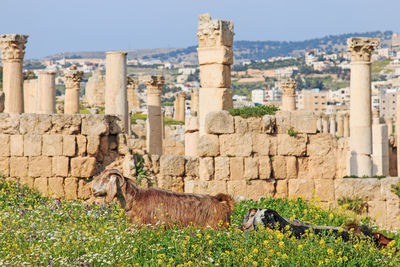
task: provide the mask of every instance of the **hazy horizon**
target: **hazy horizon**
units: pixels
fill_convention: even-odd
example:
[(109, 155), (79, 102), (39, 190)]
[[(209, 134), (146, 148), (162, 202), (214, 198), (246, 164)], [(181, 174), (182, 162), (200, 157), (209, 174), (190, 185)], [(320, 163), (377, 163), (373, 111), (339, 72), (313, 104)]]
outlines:
[(272, 1), (250, 0), (245, 3), (238, 0), (226, 0), (194, 2), (179, 0), (164, 1), (160, 0), (137, 1), (121, 0), (108, 1), (104, 0), (65, 1), (43, 0), (36, 1), (26, 0), (2, 0), (2, 16), (0, 16), (0, 34), (9, 33), (29, 34), (25, 59), (39, 58), (64, 52), (127, 50), (154, 48), (180, 48), (197, 45), (197, 31), (198, 15), (209, 12), (212, 18), (234, 21), (235, 40), (258, 41), (299, 41), (333, 35), (357, 32), (384, 31), (389, 30), (400, 33), (400, 22), (397, 18), (397, 12), (400, 8), (400, 1), (392, 0), (383, 0), (376, 6), (378, 2), (371, 0), (338, 0), (323, 3), (319, 0), (308, 0), (298, 1), (294, 0)]

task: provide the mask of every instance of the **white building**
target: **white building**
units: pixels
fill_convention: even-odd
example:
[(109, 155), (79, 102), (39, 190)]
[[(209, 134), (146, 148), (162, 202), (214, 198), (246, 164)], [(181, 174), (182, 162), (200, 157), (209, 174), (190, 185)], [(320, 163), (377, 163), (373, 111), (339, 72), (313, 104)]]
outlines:
[(252, 90), (252, 102), (255, 103), (263, 105), (265, 101), (265, 90), (263, 89), (254, 89), (256, 90)]

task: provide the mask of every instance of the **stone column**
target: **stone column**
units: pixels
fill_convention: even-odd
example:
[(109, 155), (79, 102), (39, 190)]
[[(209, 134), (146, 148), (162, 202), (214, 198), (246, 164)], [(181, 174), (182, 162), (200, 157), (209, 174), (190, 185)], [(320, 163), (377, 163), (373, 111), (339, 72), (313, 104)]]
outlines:
[(350, 135), (349, 117), (349, 113), (347, 111), (344, 115), (344, 123), (343, 136), (345, 137), (349, 137)]
[(322, 114), (322, 132), (325, 133), (329, 133), (329, 125), (328, 116), (324, 114), (323, 116)]
[(282, 83), (282, 110), (291, 111), (292, 111), (296, 110), (295, 95), (296, 82), (294, 79), (290, 79), (285, 81)]
[(344, 118), (343, 114), (337, 114), (336, 118), (337, 124), (337, 136), (339, 137), (343, 137), (344, 135)]
[(379, 44), (379, 39), (354, 37), (347, 40), (348, 49), (351, 53), (351, 68), (350, 91), (350, 163), (350, 175), (363, 176), (371, 176), (372, 172), (372, 163), (371, 159), (372, 149), (371, 111), (371, 53)]
[(36, 95), (38, 84), (38, 79), (28, 79), (30, 80), (25, 80), (23, 85), (24, 97), (24, 112), (27, 113), (35, 113), (36, 103), (35, 98), (36, 100)]
[(193, 88), (191, 91), (191, 97), (190, 108), (190, 112), (191, 116), (197, 117), (198, 116), (199, 108), (199, 88)]
[(139, 82), (139, 80), (138, 79), (134, 77), (128, 76), (127, 79), (127, 89), (128, 109), (130, 110), (139, 109), (140, 107), (140, 102), (138, 94)]
[(199, 137), (199, 120), (198, 116), (199, 108), (199, 88), (195, 88), (191, 90), (191, 104), (190, 102), (191, 110), (191, 117), (186, 118), (185, 123), (185, 156), (198, 156), (198, 149), (197, 149)]
[(333, 114), (332, 113), (329, 117), (329, 132), (332, 136), (336, 136), (336, 116)]
[(175, 114), (174, 119), (177, 121), (185, 121), (185, 112), (186, 114), (185, 105), (186, 95), (188, 95), (184, 92), (179, 92), (175, 94), (175, 104), (174, 102), (175, 108)]
[(206, 115), (210, 112), (231, 109), (233, 106), (231, 83), (231, 66), (233, 63), (233, 55), (232, 48), (234, 32), (233, 31), (233, 22), (220, 20), (212, 20), (209, 14), (204, 14), (199, 16), (199, 23), (197, 36), (199, 40), (198, 54), (201, 86), (199, 94), (199, 117), (200, 135), (206, 134), (204, 127)]
[(389, 176), (389, 148), (388, 133), (388, 129), (386, 124), (380, 124), (379, 110), (374, 110), (373, 113), (372, 137), (372, 143), (373, 149), (372, 158), (373, 166), (372, 175), (378, 175)]
[(9, 113), (24, 113), (23, 84), (23, 74), (22, 72), (23, 60), (25, 52), (25, 45), (29, 35), (9, 34), (4, 35), (0, 35), (0, 48), (2, 51), (3, 75), (3, 89), (5, 96), (5, 108), (4, 112)]
[(162, 119), (161, 102), (162, 88), (165, 82), (163, 76), (151, 76), (150, 80), (146, 81), (147, 93), (147, 139), (146, 137), (147, 152), (156, 155), (162, 155), (162, 140), (163, 130), (162, 128), (163, 124)]
[(65, 72), (64, 80), (65, 78), (65, 86), (66, 90), (65, 92), (64, 109), (64, 113), (67, 114), (73, 114), (80, 113), (80, 103), (79, 99), (80, 93), (80, 83), (82, 79), (83, 73), (83, 72), (77, 70), (77, 66), (73, 65)]
[(393, 119), (391, 117), (387, 117), (386, 119), (385, 117), (385, 122), (388, 128), (388, 135), (390, 136), (394, 134), (393, 127)]
[(106, 52), (106, 78), (105, 101), (105, 114), (121, 116), (123, 123), (124, 127), (124, 131), (128, 133), (128, 125), (129, 115), (128, 111), (127, 90), (127, 83), (126, 79), (127, 75), (126, 64), (126, 60), (127, 52), (119, 51), (113, 51), (111, 52)]
[(35, 97), (36, 104), (35, 113), (42, 114), (52, 114), (56, 112), (55, 107), (56, 103), (55, 92), (55, 72), (43, 71), (38, 73), (38, 84), (36, 94), (36, 99)]

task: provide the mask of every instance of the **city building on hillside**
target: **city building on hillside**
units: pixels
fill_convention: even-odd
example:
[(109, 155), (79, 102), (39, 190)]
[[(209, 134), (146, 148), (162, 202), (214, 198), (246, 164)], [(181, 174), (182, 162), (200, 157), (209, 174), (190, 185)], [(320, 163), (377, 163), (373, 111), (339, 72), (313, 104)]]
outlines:
[(267, 103), (275, 102), (279, 102), (282, 101), (282, 91), (277, 89), (278, 88), (267, 88), (263, 89), (258, 89), (252, 90), (252, 98), (251, 98), (253, 103), (263, 105)]
[(380, 111), (381, 117), (387, 118), (391, 118), (395, 119), (396, 117), (396, 110), (397, 112), (396, 103), (396, 94), (398, 90), (396, 87), (395, 89), (391, 89), (385, 90), (385, 93), (381, 96), (381, 100)]
[(343, 88), (336, 90), (330, 90), (328, 96), (328, 100), (329, 102), (340, 103), (348, 103), (350, 100), (350, 88), (348, 87), (344, 88)]
[(299, 93), (297, 107), (302, 110), (307, 110), (317, 112), (327, 112), (327, 107), (329, 91), (327, 90), (321, 90), (317, 88), (313, 89), (304, 89)]
[(252, 90), (251, 97), (252, 95), (252, 102), (255, 103), (263, 105), (265, 101), (265, 90), (263, 89), (254, 89), (256, 90)]

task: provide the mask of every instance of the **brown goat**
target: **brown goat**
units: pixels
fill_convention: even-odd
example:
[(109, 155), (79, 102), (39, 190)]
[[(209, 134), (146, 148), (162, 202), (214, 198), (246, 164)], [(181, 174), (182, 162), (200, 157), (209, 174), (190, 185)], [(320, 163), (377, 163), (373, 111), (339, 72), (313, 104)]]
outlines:
[(179, 226), (191, 226), (189, 225), (204, 227), (208, 226), (213, 227), (227, 227), (230, 222), (230, 217), (234, 207), (234, 201), (229, 195), (223, 194), (219, 194), (215, 196), (195, 194), (189, 194), (177, 193), (165, 190), (152, 188), (147, 189), (139, 188), (129, 179), (125, 177), (117, 170), (113, 169), (103, 171), (100, 175), (95, 178), (92, 185), (93, 193), (96, 196), (106, 196), (106, 202), (110, 202), (116, 197), (119, 201), (122, 207), (126, 212), (129, 222), (135, 224), (153, 224), (162, 223), (168, 226), (178, 225)]

